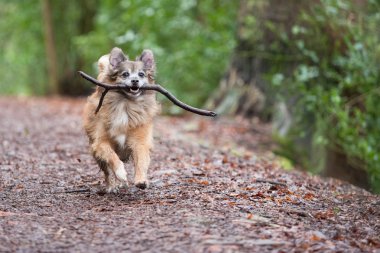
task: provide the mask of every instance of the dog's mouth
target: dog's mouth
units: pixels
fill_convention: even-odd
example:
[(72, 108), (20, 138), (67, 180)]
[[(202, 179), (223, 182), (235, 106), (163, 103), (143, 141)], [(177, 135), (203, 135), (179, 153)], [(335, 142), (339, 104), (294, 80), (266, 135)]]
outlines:
[(141, 95), (142, 92), (143, 91), (138, 88), (140, 87), (132, 87), (125, 89), (121, 90), (123, 94), (127, 97), (131, 98), (135, 98)]
[(140, 91), (139, 87), (131, 87), (130, 89), (129, 87), (129, 92), (133, 94), (136, 94), (140, 92)]

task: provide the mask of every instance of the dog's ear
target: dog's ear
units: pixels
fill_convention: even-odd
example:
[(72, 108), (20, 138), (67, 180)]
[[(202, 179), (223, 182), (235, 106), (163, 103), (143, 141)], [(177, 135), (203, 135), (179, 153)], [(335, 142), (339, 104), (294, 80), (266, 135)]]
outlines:
[(109, 58), (109, 60), (110, 64), (113, 69), (117, 68), (120, 64), (121, 63), (129, 59), (128, 58), (128, 57), (124, 55), (123, 51), (120, 48), (114, 47), (111, 51)]
[(143, 62), (144, 66), (144, 69), (155, 71), (155, 65), (154, 56), (152, 51), (148, 49), (144, 49), (142, 53), (138, 58), (139, 61)]

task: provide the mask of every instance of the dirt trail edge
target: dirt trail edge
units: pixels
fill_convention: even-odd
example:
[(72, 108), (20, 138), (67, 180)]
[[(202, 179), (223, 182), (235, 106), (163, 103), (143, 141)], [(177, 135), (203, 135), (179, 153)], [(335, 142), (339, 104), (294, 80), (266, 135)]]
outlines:
[[(285, 172), (265, 151), (269, 144), (262, 130), (226, 119), (212, 120), (197, 117), (181, 119), (158, 118), (156, 122), (155, 144), (150, 172), (151, 186), (148, 190), (140, 190), (132, 186), (116, 194), (102, 194), (101, 190), (103, 177), (88, 152), (88, 144), (81, 126), (81, 112), (84, 100), (57, 98), (48, 99), (38, 98), (21, 99), (2, 97), (0, 101), (0, 197), (0, 252), (214, 252), (338, 252), (376, 252), (380, 247), (380, 197), (340, 181), (315, 177), (297, 171)], [(248, 148), (243, 150), (237, 144), (232, 145), (231, 140), (241, 141)], [(131, 165), (127, 164), (129, 174), (132, 179)], [(264, 179), (275, 183), (266, 183), (256, 179)]]

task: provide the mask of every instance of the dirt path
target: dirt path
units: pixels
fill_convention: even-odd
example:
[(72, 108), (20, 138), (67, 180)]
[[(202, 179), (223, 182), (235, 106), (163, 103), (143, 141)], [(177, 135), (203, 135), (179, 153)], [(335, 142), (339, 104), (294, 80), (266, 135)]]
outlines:
[[(269, 150), (271, 144), (267, 134), (267, 126), (258, 125), (253, 128), (248, 123), (238, 119), (234, 121), (223, 119), (214, 121), (196, 118), (186, 119), (157, 118), (156, 144), (150, 172), (151, 188), (144, 191), (132, 187), (117, 194), (101, 194), (102, 176), (88, 152), (87, 141), (82, 130), (80, 116), (84, 100), (60, 99), (28, 99), (0, 98), (0, 203), (0, 252), (118, 252), (122, 251), (135, 252), (298, 252), (310, 251), (373, 252), (380, 249), (380, 197), (336, 180), (326, 180), (299, 172), (284, 172), (272, 159)], [(259, 182), (255, 179), (273, 180), (284, 185)]]

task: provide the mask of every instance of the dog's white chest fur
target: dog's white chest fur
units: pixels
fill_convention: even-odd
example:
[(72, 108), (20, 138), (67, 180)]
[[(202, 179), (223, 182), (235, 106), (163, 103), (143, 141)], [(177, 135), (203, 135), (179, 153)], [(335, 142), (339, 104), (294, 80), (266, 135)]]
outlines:
[(125, 109), (125, 104), (123, 103), (119, 103), (115, 105), (114, 105), (112, 109), (114, 109), (112, 111), (110, 133), (110, 134), (116, 143), (117, 142), (120, 147), (124, 147), (126, 139), (126, 131), (128, 126), (129, 118), (127, 113)]

